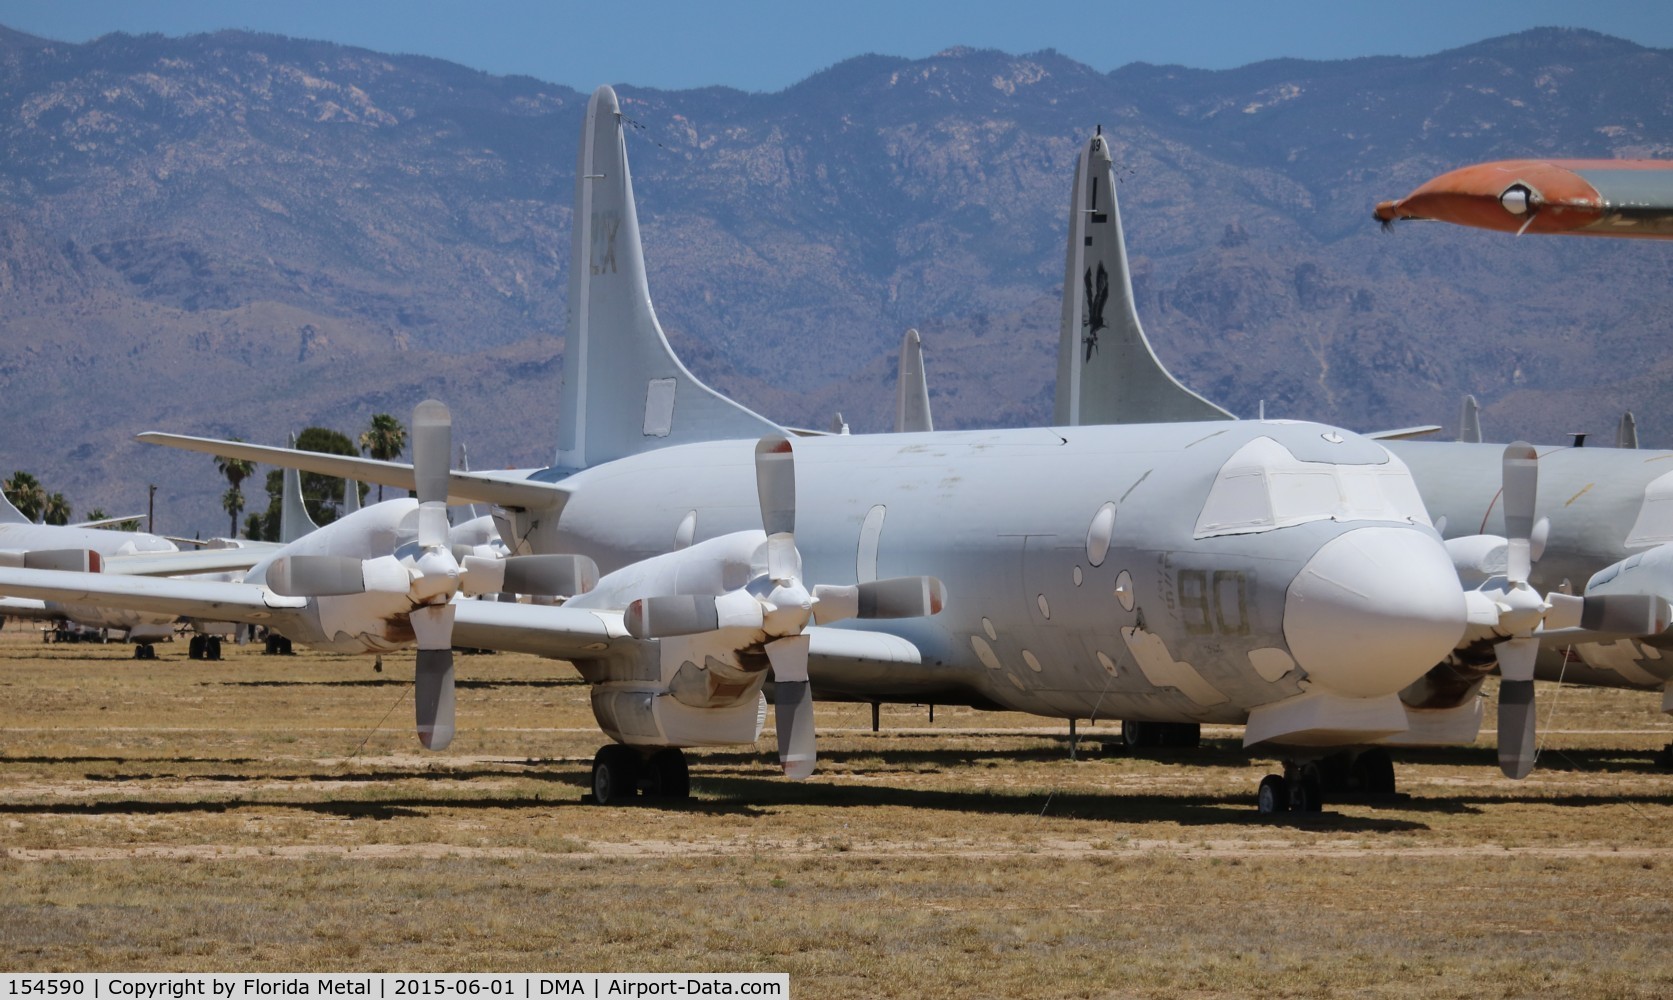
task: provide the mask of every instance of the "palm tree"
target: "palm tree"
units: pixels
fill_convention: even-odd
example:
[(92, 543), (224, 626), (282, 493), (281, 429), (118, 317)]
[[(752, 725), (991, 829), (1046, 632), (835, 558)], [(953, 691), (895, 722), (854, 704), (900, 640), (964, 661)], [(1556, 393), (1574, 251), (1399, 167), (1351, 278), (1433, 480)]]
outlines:
[(0, 486), (17, 510), (32, 522), (36, 521), (46, 503), (46, 495), (43, 485), (31, 474), (21, 470), (16, 472)]
[[(242, 481), (254, 471), (254, 464), (248, 460), (222, 456), (215, 459), (217, 468), (226, 478), (231, 488), (222, 496), (223, 508), (230, 514), (229, 538), (236, 538), (238, 533), (238, 520), (244, 504), (244, 499), (240, 489)], [(231, 440), (236, 442), (242, 440), (236, 437)]]
[[(382, 461), (392, 461), (401, 454), (407, 444), (407, 430), (394, 416), (387, 414), (376, 414), (372, 418), (369, 429), (360, 435), (358, 444), (366, 456)], [(382, 501), (382, 483), (378, 487), (378, 501)]]
[(244, 498), (240, 490), (236, 487), (231, 487), (223, 495), (221, 499), (224, 510), (230, 515), (231, 523), (229, 530), (229, 538), (237, 538), (237, 532), (238, 518), (244, 506)]
[(46, 496), (42, 506), (43, 521), (48, 524), (62, 526), (68, 524), (72, 513), (71, 506), (61, 492), (55, 492)]

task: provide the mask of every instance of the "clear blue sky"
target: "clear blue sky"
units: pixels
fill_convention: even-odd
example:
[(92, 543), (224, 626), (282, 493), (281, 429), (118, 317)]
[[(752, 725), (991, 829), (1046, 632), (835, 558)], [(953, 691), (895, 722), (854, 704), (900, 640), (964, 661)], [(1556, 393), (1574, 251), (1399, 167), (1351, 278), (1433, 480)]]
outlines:
[(1590, 28), (1657, 48), (1673, 48), (1673, 0), (1037, 0), (775, 0), (473, 0), (0, 0), (0, 24), (53, 39), (80, 42), (114, 31), (177, 35), (241, 28), (340, 42), (386, 52), (431, 55), (497, 74), (523, 74), (585, 90), (607, 83), (678, 89), (717, 84), (755, 91), (777, 91), (849, 56), (870, 52), (919, 58), (957, 44), (1021, 54), (1051, 47), (1102, 72), (1137, 60), (1219, 70), (1271, 58), (1339, 59), (1367, 55), (1423, 55), (1527, 28), (1552, 25)]

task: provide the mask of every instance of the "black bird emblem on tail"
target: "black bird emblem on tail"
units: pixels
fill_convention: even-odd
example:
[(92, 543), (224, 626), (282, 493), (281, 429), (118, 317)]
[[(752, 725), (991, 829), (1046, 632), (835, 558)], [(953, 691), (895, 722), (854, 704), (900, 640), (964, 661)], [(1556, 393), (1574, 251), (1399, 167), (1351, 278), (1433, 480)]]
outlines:
[(1086, 316), (1083, 320), (1083, 326), (1089, 328), (1083, 339), (1086, 349), (1084, 360), (1089, 363), (1097, 348), (1098, 331), (1105, 328), (1104, 311), (1109, 294), (1108, 274), (1102, 262), (1097, 265), (1096, 284), (1091, 267), (1087, 269), (1083, 278), (1086, 297)]

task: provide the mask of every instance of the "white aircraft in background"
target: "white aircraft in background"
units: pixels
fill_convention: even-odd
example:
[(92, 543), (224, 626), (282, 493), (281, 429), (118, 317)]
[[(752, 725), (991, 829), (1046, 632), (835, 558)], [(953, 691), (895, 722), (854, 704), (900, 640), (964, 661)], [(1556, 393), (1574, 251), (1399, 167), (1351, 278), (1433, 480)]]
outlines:
[[(0, 494), (0, 566), (132, 574), (176, 574), (217, 571), (250, 565), (254, 556), (228, 548), (214, 548), (182, 553), (172, 540), (152, 534), (85, 525), (61, 526), (30, 522), (6, 497)], [(70, 621), (85, 628), (106, 630), (135, 645), (135, 659), (155, 659), (155, 642), (172, 638), (177, 616), (140, 612), (116, 606), (34, 600), (23, 598), (0, 598), (0, 613), (21, 618)], [(124, 519), (106, 519), (96, 524), (121, 523)]]
[[(591, 686), (595, 717), (612, 742), (594, 758), (593, 793), (603, 803), (646, 792), (688, 793), (683, 747), (753, 743), (764, 721), (763, 685), (774, 678), (780, 762), (792, 778), (814, 769), (811, 696), (1001, 707), (1061, 718), (1232, 722), (1293, 765), (1261, 782), (1261, 808), (1320, 807), (1321, 783), (1302, 763), (1329, 748), (1367, 743), (1408, 727), (1399, 695), (1485, 622), (1520, 637), (1541, 622), (1544, 601), (1506, 608), (1466, 595), (1404, 465), (1377, 442), (1338, 428), (1293, 420), (795, 437), (702, 384), (673, 356), (650, 305), (618, 103), (607, 86), (590, 100), (578, 158), (565, 379), (556, 466), (531, 472), (450, 472), (446, 408), (427, 401), (414, 416), (414, 466), (152, 432), (142, 440), (416, 489), (419, 500), (379, 503), (308, 536), (253, 570), (240, 587), (0, 569), (0, 592), (58, 595), (288, 623), (322, 645), (419, 646), (417, 713), (421, 741), (438, 749), (452, 736), (452, 645), (524, 651), (572, 661)], [(495, 503), (511, 558), (457, 561), (446, 541), (445, 503)], [(506, 590), (573, 596), (555, 607), (453, 600), (454, 595)]]
[[(1591, 602), (1580, 629), (1508, 627), (1532, 611), (1507, 612), (1493, 627), (1473, 625), (1464, 643), (1400, 693), (1411, 726), (1391, 743), (1470, 743), (1480, 731), (1483, 679), (1497, 667), (1501, 675), (1498, 730), (1501, 766), (1507, 775), (1524, 777), (1534, 764), (1534, 678), (1662, 691), (1662, 711), (1673, 711), (1673, 635), (1667, 631), (1673, 580), (1673, 452), (1637, 450), (1636, 424), (1629, 412), (1619, 424), (1614, 448), (1482, 444), (1478, 406), (1469, 396), (1463, 404), (1458, 442), (1390, 440), (1387, 449), (1410, 467), (1427, 509), (1436, 515), (1454, 564), (1468, 586), (1503, 608), (1548, 591), (1556, 602), (1582, 584)], [(1100, 133), (1089, 140), (1079, 160), (1071, 202), (1055, 419), (1058, 424), (1138, 424), (1161, 418), (1201, 421), (1203, 429), (1235, 425), (1231, 414), (1179, 384), (1156, 357), (1137, 318), (1108, 142)], [(1410, 428), (1377, 436), (1396, 439), (1436, 428)]]

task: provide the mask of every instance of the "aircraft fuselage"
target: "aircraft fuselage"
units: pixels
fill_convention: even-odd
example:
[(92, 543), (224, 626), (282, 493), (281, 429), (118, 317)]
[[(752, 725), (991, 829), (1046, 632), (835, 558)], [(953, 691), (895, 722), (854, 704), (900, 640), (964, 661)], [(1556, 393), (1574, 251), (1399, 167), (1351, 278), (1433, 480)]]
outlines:
[[(989, 704), (1055, 717), (1244, 722), (1252, 709), (1323, 689), (1350, 698), (1391, 696), (1442, 658), (1462, 631), (1462, 594), (1439, 541), (1417, 504), (1414, 516), (1351, 516), (1331, 506), (1273, 526), (1204, 527), (1205, 505), (1250, 444), (1266, 438), (1316, 472), (1337, 466), (1405, 475), (1377, 444), (1332, 428), (1302, 423), (1225, 422), (1216, 424), (1112, 426), (796, 439), (796, 537), (808, 583), (849, 584), (869, 579), (925, 574), (947, 581), (947, 607), (935, 617), (859, 624), (908, 638), (922, 653), (922, 664), (884, 679), (813, 675), (823, 695)], [(760, 527), (752, 441), (724, 441), (660, 449), (575, 473), (551, 546), (592, 557), (605, 573), (671, 550), (683, 527), (697, 541)], [(1375, 594), (1361, 607), (1330, 588), (1342, 586)]]

